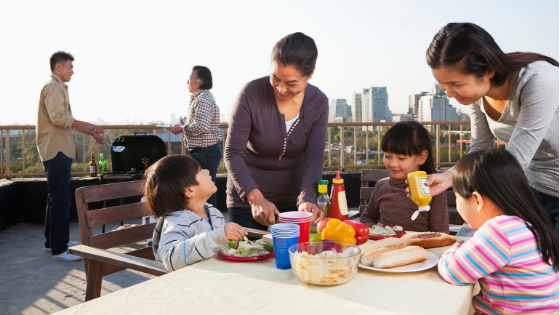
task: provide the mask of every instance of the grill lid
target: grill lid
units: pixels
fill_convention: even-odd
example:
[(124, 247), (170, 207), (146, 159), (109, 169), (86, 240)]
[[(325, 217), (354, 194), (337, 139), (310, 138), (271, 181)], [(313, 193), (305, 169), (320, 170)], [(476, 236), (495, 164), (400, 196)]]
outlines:
[(124, 146), (125, 150), (119, 153), (111, 150), (112, 166), (112, 170), (114, 174), (119, 173), (129, 173), (133, 167), (137, 171), (130, 173), (142, 173), (151, 165), (160, 159), (166, 156), (166, 149), (164, 141), (159, 137), (152, 135), (136, 135), (132, 136), (124, 136), (116, 138), (111, 145), (116, 146)]

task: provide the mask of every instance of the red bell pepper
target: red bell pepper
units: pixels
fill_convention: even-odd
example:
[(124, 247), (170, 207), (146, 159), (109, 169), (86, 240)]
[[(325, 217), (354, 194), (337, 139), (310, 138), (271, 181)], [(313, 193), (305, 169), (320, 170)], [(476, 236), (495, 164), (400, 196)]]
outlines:
[(368, 241), (368, 237), (370, 230), (365, 224), (355, 221), (350, 220), (346, 220), (342, 223), (349, 225), (354, 228), (355, 232), (356, 244), (362, 244), (367, 242)]

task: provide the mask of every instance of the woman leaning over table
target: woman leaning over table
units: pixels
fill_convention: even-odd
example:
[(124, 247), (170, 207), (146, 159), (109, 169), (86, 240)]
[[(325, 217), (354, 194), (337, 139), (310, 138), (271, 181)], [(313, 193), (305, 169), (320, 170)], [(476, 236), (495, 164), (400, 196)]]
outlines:
[[(492, 147), (496, 138), (508, 142), (507, 150), (513, 154), (525, 171), (534, 195), (549, 215), (558, 234), (558, 216), (559, 166), (558, 162), (559, 120), (559, 80), (558, 61), (540, 54), (525, 52), (517, 52), (505, 54), (490, 35), (483, 28), (471, 23), (449, 23), (436, 34), (426, 53), (426, 58), (434, 76), (449, 98), (455, 98), (459, 103), (468, 106), (471, 121), (472, 145), (470, 152)], [(440, 193), (452, 185), (452, 168), (448, 172), (430, 175), (426, 183), (434, 195)]]
[(288, 35), (280, 40), (273, 48), (271, 59), (271, 74), (247, 83), (242, 90), (234, 106), (226, 144), (224, 161), (228, 170), (227, 191), (227, 205), (231, 221), (246, 227), (266, 230), (267, 226), (275, 223), (275, 215), (285, 211), (300, 211), (313, 212), (314, 216), (322, 218), (323, 213), (316, 207), (317, 181), (321, 179), (322, 174), (328, 115), (328, 99), (318, 88), (307, 83), (313, 76), (318, 52), (314, 40), (300, 32)]

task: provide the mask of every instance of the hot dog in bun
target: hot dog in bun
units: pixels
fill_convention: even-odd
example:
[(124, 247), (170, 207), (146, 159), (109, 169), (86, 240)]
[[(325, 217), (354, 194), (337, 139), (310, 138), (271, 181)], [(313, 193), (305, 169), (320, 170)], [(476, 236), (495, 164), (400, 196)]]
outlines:
[(409, 246), (404, 248), (388, 252), (381, 255), (376, 258), (373, 263), (373, 267), (382, 269), (391, 268), (407, 265), (418, 262), (423, 261), (428, 259), (428, 252), (424, 248), (417, 246)]
[(405, 235), (401, 238), (407, 245), (412, 246), (419, 246), (424, 248), (424, 249), (441, 247), (451, 245), (456, 242), (456, 238), (445, 233), (437, 232), (416, 232), (414, 233), (410, 233)]

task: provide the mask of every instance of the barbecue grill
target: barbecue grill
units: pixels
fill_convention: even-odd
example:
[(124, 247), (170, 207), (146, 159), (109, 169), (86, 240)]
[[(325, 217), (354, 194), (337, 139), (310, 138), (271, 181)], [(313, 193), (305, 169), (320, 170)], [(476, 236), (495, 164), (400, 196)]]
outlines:
[(166, 156), (166, 149), (164, 141), (160, 138), (154, 135), (140, 135), (136, 134), (132, 136), (124, 136), (115, 138), (112, 144), (114, 146), (124, 146), (125, 150), (121, 152), (115, 152), (111, 149), (112, 168), (112, 172), (99, 175), (102, 184), (106, 183), (133, 180), (139, 180), (143, 178), (144, 172), (148, 167), (160, 159)]

